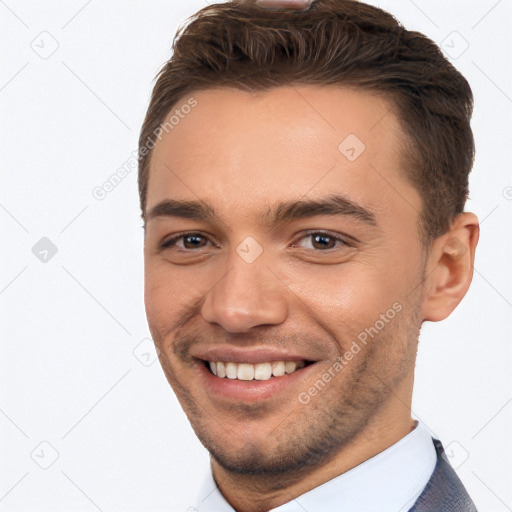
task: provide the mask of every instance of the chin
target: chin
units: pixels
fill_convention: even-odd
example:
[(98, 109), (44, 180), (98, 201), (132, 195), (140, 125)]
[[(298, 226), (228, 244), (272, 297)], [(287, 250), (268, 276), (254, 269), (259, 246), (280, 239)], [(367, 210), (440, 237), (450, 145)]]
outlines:
[(216, 436), (215, 432), (199, 429), (195, 429), (197, 436), (215, 461), (228, 472), (243, 475), (282, 475), (292, 472), (297, 473), (301, 468), (310, 469), (323, 464), (329, 460), (335, 452), (332, 445), (332, 440), (308, 444), (300, 441), (287, 438), (280, 439), (277, 435), (261, 435), (261, 429), (259, 435), (244, 431), (243, 435), (235, 436), (226, 432)]
[(295, 472), (301, 468), (311, 465), (308, 457), (303, 457), (298, 453), (292, 457), (281, 454), (270, 454), (269, 451), (251, 444), (243, 450), (236, 453), (231, 450), (225, 451), (218, 450), (212, 447), (207, 448), (215, 461), (228, 472), (232, 473), (250, 475), (276, 475), (289, 473), (291, 471)]

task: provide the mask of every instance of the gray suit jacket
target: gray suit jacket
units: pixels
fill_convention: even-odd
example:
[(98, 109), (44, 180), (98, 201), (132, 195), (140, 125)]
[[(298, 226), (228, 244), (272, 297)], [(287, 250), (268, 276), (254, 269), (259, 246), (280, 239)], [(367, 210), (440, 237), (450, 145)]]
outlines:
[(432, 438), (437, 454), (437, 462), (433, 473), (425, 488), (409, 512), (477, 512), (475, 505), (469, 496), (464, 486), (449, 463), (442, 444), (438, 439)]

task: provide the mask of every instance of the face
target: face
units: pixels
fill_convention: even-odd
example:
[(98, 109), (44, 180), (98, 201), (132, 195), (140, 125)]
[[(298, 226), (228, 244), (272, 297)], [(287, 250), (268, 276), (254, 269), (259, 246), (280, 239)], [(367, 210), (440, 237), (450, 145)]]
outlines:
[(418, 334), (421, 323), (423, 253), (417, 223), (422, 204), (419, 194), (403, 177), (400, 148), (400, 127), (387, 102), (378, 96), (339, 87), (300, 86), (252, 93), (229, 89), (214, 89), (193, 94), (196, 104), (153, 149), (147, 198), (145, 248), (145, 305), (150, 330), (159, 352), (160, 363), (195, 431), (216, 462), (226, 470), (242, 473), (279, 473), (325, 463), (365, 429), (382, 427), (376, 420), (395, 397), (410, 398)]

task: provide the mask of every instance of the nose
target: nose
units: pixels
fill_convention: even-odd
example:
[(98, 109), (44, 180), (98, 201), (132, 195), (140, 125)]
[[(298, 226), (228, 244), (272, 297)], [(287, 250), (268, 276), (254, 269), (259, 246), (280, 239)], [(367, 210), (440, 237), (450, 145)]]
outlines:
[(288, 313), (286, 298), (286, 286), (268, 266), (262, 257), (250, 264), (243, 260), (238, 254), (234, 254), (226, 259), (226, 269), (224, 274), (208, 292), (203, 303), (201, 311), (203, 318), (208, 322), (217, 324), (230, 332), (245, 332), (256, 326), (271, 325), (276, 325), (284, 322)]

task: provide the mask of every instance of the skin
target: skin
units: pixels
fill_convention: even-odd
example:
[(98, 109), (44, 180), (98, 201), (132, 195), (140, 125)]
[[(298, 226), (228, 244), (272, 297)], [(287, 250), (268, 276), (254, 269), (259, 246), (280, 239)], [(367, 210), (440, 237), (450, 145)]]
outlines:
[[(449, 231), (425, 249), (417, 227), (423, 199), (401, 172), (400, 126), (383, 97), (335, 86), (299, 86), (252, 93), (231, 89), (212, 89), (195, 93), (198, 105), (157, 143), (152, 155), (146, 212), (165, 199), (199, 200), (211, 206), (219, 216), (215, 221), (165, 217), (148, 219), (145, 228), (145, 303), (148, 322), (164, 371), (196, 433), (210, 453), (214, 478), (226, 499), (237, 511), (258, 512), (279, 506), (362, 463), (397, 442), (415, 427), (410, 413), (418, 335), (423, 320), (440, 321), (452, 312), (470, 287), (479, 221), (471, 212), (458, 215)], [(316, 361), (307, 376), (274, 396), (249, 403), (207, 394), (197, 373), (193, 355), (197, 350), (217, 344), (239, 347), (290, 347)], [(351, 216), (319, 215), (270, 227), (263, 222), (265, 212), (280, 202), (322, 198), (333, 193), (342, 194), (375, 215), (376, 226)], [(345, 356), (343, 369), (305, 404), (298, 400), (345, 354), (363, 331), (372, 326), (397, 302), (402, 309), (349, 360)], [(351, 133), (365, 143), (365, 150), (352, 162), (337, 147)], [(235, 249), (250, 235), (264, 251), (250, 264)], [(160, 243), (182, 232), (200, 232), (200, 239), (181, 239), (176, 245), (161, 249)], [(319, 244), (310, 230), (350, 238), (352, 247), (328, 238)]]

